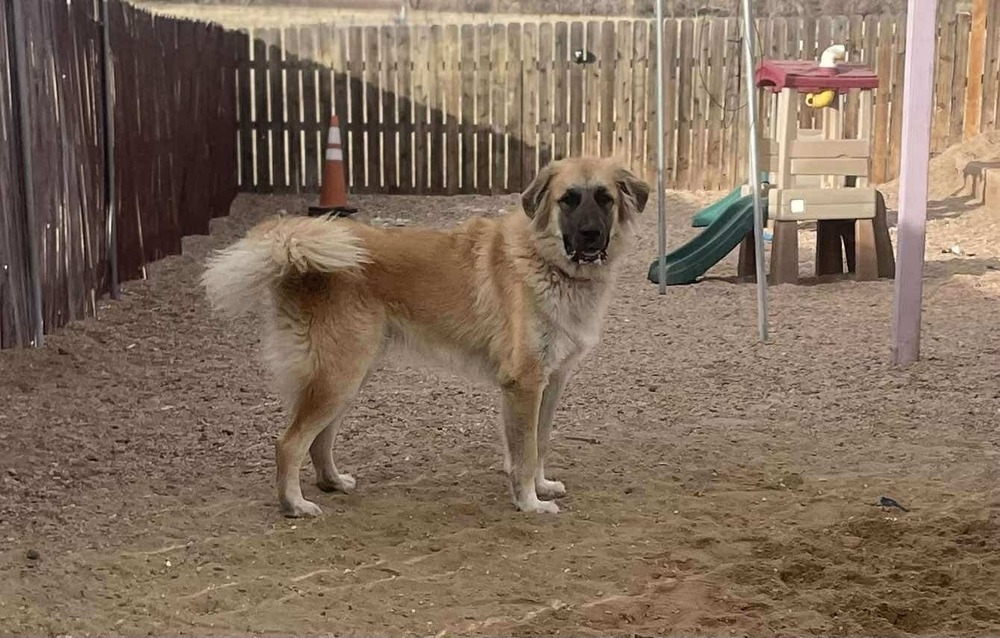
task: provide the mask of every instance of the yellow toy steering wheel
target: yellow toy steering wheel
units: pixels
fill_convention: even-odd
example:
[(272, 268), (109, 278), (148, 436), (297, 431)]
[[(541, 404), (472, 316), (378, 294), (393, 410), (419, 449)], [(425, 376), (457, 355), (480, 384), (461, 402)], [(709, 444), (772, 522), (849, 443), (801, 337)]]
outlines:
[(833, 102), (837, 95), (837, 91), (833, 89), (828, 89), (815, 93), (808, 93), (805, 97), (805, 101), (806, 105), (812, 108), (819, 109), (830, 106)]

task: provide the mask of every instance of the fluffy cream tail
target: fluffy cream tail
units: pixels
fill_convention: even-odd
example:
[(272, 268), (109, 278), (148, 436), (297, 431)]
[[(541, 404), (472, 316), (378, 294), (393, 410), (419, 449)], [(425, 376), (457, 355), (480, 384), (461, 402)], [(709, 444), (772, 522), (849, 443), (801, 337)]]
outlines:
[(370, 261), (369, 254), (358, 237), (346, 225), (323, 218), (288, 216), (271, 219), (251, 229), (247, 236), (228, 247), (217, 252), (208, 259), (202, 281), (214, 310), (233, 316), (248, 312), (270, 293), (273, 284), (289, 274), (314, 272), (325, 273), (354, 268)]

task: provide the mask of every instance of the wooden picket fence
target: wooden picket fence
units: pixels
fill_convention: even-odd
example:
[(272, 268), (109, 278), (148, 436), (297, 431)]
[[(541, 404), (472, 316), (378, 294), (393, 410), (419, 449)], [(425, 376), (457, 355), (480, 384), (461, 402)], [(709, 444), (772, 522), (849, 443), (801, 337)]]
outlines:
[[(648, 176), (655, 167), (655, 20), (619, 20), (428, 26), (339, 27), (327, 24), (251, 31), (251, 45), (241, 58), (238, 85), (241, 188), (261, 192), (317, 190), (329, 115), (338, 114), (345, 135), (350, 186), (354, 192), (451, 194), (512, 192), (522, 189), (539, 167), (551, 159), (579, 153), (615, 153)], [(667, 185), (679, 189), (725, 189), (745, 176), (745, 119), (740, 24), (736, 18), (688, 18), (665, 20)], [(831, 43), (846, 43), (851, 58), (874, 67), (883, 81), (876, 93), (872, 177), (879, 182), (897, 176), (901, 130), (905, 17), (868, 15), (761, 19), (757, 24), (759, 52), (769, 58), (814, 59)], [(972, 18), (955, 10), (955, 0), (943, 0), (938, 39), (937, 103), (932, 146), (935, 152), (961, 140), (971, 122), (977, 130), (992, 130), (997, 124), (999, 2), (981, 20), (983, 38), (971, 38)], [(855, 134), (859, 97), (851, 94), (843, 114), (846, 135)], [(763, 125), (771, 122), (772, 102), (761, 99)], [(969, 60), (985, 59), (975, 79), (968, 76)], [(579, 64), (573, 58), (576, 50), (586, 51), (594, 62)], [(815, 113), (804, 110), (800, 125), (815, 126)]]

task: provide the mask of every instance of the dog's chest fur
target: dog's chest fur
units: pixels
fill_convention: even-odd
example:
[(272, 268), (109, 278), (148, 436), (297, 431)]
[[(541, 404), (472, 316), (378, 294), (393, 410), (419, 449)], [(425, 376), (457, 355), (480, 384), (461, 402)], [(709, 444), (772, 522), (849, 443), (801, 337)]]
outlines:
[(551, 371), (572, 363), (586, 355), (599, 344), (603, 322), (613, 285), (608, 281), (585, 281), (570, 279), (549, 273), (539, 284), (540, 343), (544, 364)]

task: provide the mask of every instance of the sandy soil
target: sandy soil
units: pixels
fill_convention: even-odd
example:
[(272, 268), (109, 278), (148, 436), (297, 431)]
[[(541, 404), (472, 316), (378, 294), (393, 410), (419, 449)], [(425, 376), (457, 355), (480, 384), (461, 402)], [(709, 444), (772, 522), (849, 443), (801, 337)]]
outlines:
[[(272, 490), (272, 445), (286, 418), (256, 357), (257, 333), (250, 321), (223, 324), (211, 319), (196, 281), (206, 252), (233, 239), (254, 221), (278, 209), (302, 210), (304, 199), (244, 196), (208, 236), (187, 239), (184, 254), (154, 265), (149, 281), (128, 284), (122, 302), (104, 302), (100, 319), (72, 325), (39, 350), (0, 352), (0, 635), (231, 635), (245, 633), (360, 635), (856, 635), (997, 634), (1000, 630), (1000, 355), (1000, 251), (996, 244), (1000, 209), (964, 208), (956, 215), (934, 209), (928, 240), (924, 360), (902, 371), (888, 366), (891, 281), (772, 287), (772, 342), (757, 344), (754, 286), (732, 282), (734, 255), (718, 266), (707, 281), (658, 294), (644, 276), (655, 251), (655, 205), (644, 218), (642, 238), (625, 271), (601, 346), (570, 387), (558, 417), (552, 471), (571, 490), (558, 517), (521, 516), (508, 501), (495, 427), (498, 418), (495, 393), (444, 373), (389, 362), (367, 388), (339, 438), (338, 464), (360, 480), (351, 497), (305, 489), (327, 512), (320, 520), (281, 519)], [(418, 224), (449, 225), (469, 214), (494, 214), (516, 206), (516, 197), (396, 198), (354, 197), (365, 218), (405, 218)], [(670, 245), (698, 231), (687, 226), (691, 213), (717, 194), (669, 194)], [(974, 255), (939, 252), (955, 243), (979, 245)], [(909, 512), (874, 506), (881, 495), (896, 498)]]

